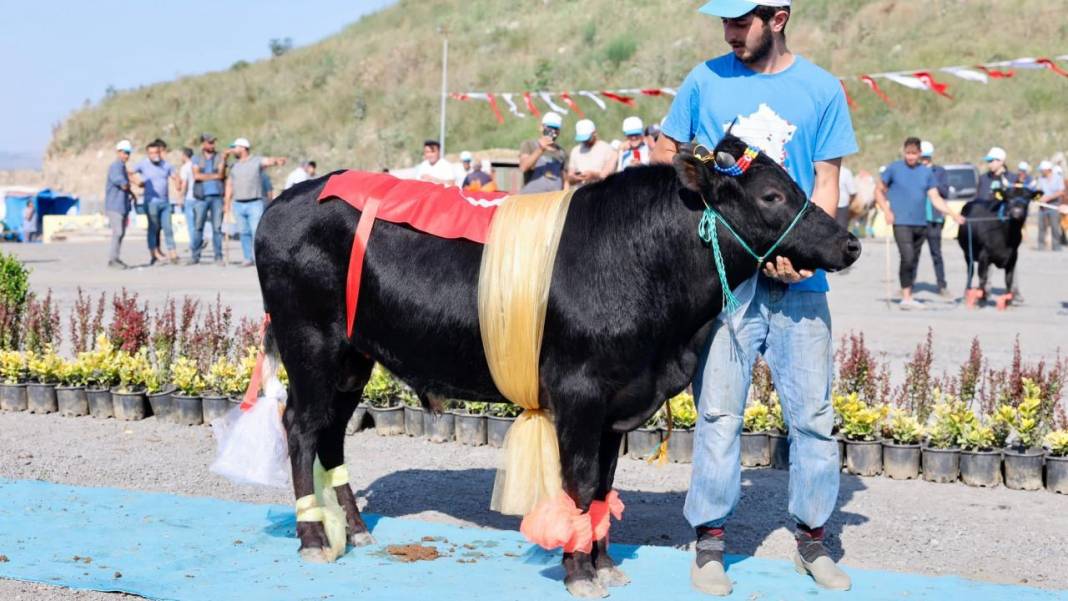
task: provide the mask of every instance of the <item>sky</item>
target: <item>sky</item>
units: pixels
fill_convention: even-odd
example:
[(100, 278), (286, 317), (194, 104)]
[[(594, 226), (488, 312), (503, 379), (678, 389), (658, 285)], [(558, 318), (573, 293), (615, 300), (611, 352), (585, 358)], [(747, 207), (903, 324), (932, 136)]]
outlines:
[(211, 2), (160, 3), (126, 0), (0, 0), (0, 158), (29, 155), (39, 158), (50, 140), (52, 127), (88, 100), (98, 102), (110, 85), (120, 90), (210, 71), (226, 69), (237, 60), (254, 60), (269, 57), (269, 39), (291, 37), (296, 47), (311, 44), (338, 31), (361, 16), (390, 4), (395, 0), (219, 0)]

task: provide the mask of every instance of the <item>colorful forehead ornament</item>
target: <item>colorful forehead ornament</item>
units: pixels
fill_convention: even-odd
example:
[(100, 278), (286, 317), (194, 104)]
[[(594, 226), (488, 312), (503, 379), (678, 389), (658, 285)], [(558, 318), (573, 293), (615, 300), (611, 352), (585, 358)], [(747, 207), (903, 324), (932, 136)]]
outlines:
[(716, 162), (713, 163), (713, 167), (718, 172), (733, 177), (739, 177), (745, 173), (759, 154), (760, 150), (752, 146), (748, 146), (743, 154), (734, 165), (726, 168), (722, 167)]

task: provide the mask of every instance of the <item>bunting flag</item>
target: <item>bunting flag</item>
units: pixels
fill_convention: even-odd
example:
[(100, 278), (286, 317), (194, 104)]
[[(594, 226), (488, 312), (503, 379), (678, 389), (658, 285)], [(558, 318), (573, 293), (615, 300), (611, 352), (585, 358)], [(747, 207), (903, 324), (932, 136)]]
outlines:
[(980, 83), (987, 84), (989, 77), (987, 73), (963, 67), (947, 67), (940, 70), (942, 71), (951, 74), (959, 78)]
[(487, 99), (489, 104), (499, 125), (504, 123), (504, 119), (500, 111), (497, 103), (494, 94), (488, 92)]
[(606, 103), (595, 94), (590, 91), (580, 91), (579, 94), (587, 98), (593, 102), (603, 111), (607, 109)]
[(887, 106), (892, 108), (893, 104), (887, 95), (881, 89), (873, 77), (866, 75), (860, 77), (861, 81), (869, 87)]
[(1061, 76), (1068, 77), (1068, 71), (1066, 71), (1057, 65), (1055, 62), (1048, 58), (1040, 58), (1036, 59), (1036, 63), (1044, 66), (1048, 69)]
[(580, 118), (585, 118), (585, 115), (581, 109), (574, 101), (568, 92), (561, 92), (560, 95), (561, 99), (565, 102), (570, 109), (576, 113), (577, 113)]
[(614, 101), (631, 107), (635, 106), (635, 102), (634, 98), (606, 91), (602, 91), (601, 94), (607, 98)]
[(855, 110), (857, 106), (856, 102), (854, 100), (850, 95), (844, 81), (840, 81), (846, 100), (848, 105), (851, 110)]
[(993, 79), (1005, 79), (1015, 77), (1015, 72), (1010, 70), (1005, 71), (982, 65), (977, 65), (976, 68), (980, 70)]
[(551, 110), (556, 112), (562, 115), (568, 115), (568, 110), (558, 105), (553, 102), (549, 93), (545, 92), (540, 92), (539, 95), (542, 100), (549, 106)]
[(930, 72), (924, 71), (919, 71), (912, 74), (929, 89), (939, 95), (952, 100), (952, 96), (948, 93), (948, 85), (937, 81)]
[(514, 102), (512, 98), (513, 94), (509, 93), (502, 93), (501, 96), (507, 105), (511, 113), (518, 118), (524, 118), (525, 116), (523, 113), (519, 112), (517, 105)]
[(540, 118), (541, 114), (540, 112), (534, 103), (530, 92), (524, 92), (523, 97), (527, 108), (530, 113), (536, 118)]

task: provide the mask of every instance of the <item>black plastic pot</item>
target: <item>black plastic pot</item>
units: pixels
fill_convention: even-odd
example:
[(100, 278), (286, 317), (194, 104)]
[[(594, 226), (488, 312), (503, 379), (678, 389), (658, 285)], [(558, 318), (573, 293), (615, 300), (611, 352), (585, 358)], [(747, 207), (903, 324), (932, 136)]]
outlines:
[(405, 434), (410, 437), (422, 437), (425, 435), (424, 420), (424, 411), (422, 407), (404, 406), (404, 424)]
[(124, 421), (136, 421), (146, 419), (148, 412), (146, 396), (144, 391), (130, 392), (121, 392), (117, 390), (112, 390), (113, 409), (115, 418)]
[(1042, 472), (1043, 468), (1044, 452), (1040, 449), (1006, 449), (1003, 456), (1004, 464), (1004, 483), (1007, 488), (1019, 490), (1040, 490), (1043, 486)]
[(190, 426), (203, 424), (203, 405), (202, 398), (198, 395), (194, 396), (184, 395), (177, 392), (172, 394), (173, 409), (171, 414), (173, 423), (180, 425)]
[(9, 411), (25, 411), (27, 408), (26, 384), (0, 384), (0, 410)]
[(455, 415), (448, 411), (440, 413), (436, 413), (432, 411), (425, 411), (423, 415), (424, 421), (424, 433), (430, 442), (439, 443), (449, 442), (455, 439)]
[(959, 472), (960, 450), (956, 448), (946, 449), (937, 449), (923, 446), (922, 453), (922, 467), (924, 480), (931, 482), (949, 483), (957, 481)]
[(101, 389), (87, 388), (86, 393), (88, 398), (89, 408), (89, 412), (92, 417), (100, 419), (105, 419), (114, 417), (114, 408), (112, 396), (110, 390), (106, 389)]
[(404, 408), (400, 406), (382, 408), (376, 407), (370, 407), (369, 410), (374, 420), (375, 428), (376, 433), (381, 436), (396, 436), (405, 434), (404, 423)]
[(883, 442), (883, 474), (891, 478), (901, 480), (915, 479), (919, 477), (921, 458), (921, 446), (917, 444), (896, 444), (889, 440)]
[(151, 409), (152, 413), (158, 421), (174, 422), (174, 402), (172, 397), (174, 390), (168, 389), (159, 392), (147, 394), (147, 399)]
[(639, 428), (626, 434), (627, 442), (627, 455), (632, 458), (637, 459), (646, 459), (656, 454), (661, 441), (662, 431), (658, 429)]
[(55, 384), (37, 383), (28, 383), (26, 390), (28, 412), (38, 414), (44, 414), (56, 412), (58, 407), (55, 389)]
[(502, 448), (505, 437), (515, 418), (495, 416), (489, 415), (486, 420), (487, 428), (487, 442), (489, 446), (496, 448)]
[(770, 447), (767, 432), (741, 432), (741, 465), (747, 467), (764, 467), (770, 465), (771, 461)]
[(209, 424), (217, 419), (224, 417), (229, 410), (231, 405), (228, 397), (220, 395), (204, 395), (202, 398), (203, 414), (203, 422)]
[(1068, 456), (1059, 456), (1047, 455), (1046, 460), (1046, 488), (1051, 492), (1063, 494), (1068, 494)]
[(789, 469), (789, 440), (788, 435), (777, 432), (769, 432), (768, 436), (771, 461), (771, 466), (776, 469)]
[(846, 468), (849, 473), (860, 476), (875, 476), (880, 474), (883, 468), (882, 457), (882, 441), (858, 441), (846, 440)]
[(1002, 482), (1002, 470), (1001, 472), (1002, 455), (1001, 451), (986, 451), (988, 452), (962, 450), (960, 457), (960, 479), (967, 485), (981, 487), (996, 487)]
[(58, 411), (63, 416), (75, 417), (89, 415), (89, 410), (88, 399), (86, 393), (85, 388), (80, 386), (69, 387), (63, 386), (57, 386), (56, 391)]
[(668, 438), (667, 452), (669, 461), (676, 463), (692, 463), (693, 453), (694, 429), (673, 429)]
[(471, 446), (482, 446), (487, 444), (487, 423), (484, 415), (474, 415), (466, 413), (456, 413), (454, 419), (456, 440), (464, 445)]
[(366, 406), (358, 405), (355, 409), (346, 427), (346, 435), (352, 435), (365, 429), (367, 420), (368, 411)]

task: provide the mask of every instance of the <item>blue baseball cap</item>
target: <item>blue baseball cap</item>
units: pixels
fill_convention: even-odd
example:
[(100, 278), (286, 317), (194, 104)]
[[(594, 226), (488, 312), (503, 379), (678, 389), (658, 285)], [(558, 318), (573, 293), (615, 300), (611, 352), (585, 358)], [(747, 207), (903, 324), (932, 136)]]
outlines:
[(791, 0), (711, 0), (699, 9), (700, 13), (728, 19), (734, 19), (747, 14), (755, 9), (759, 6), (780, 7), (791, 7)]

